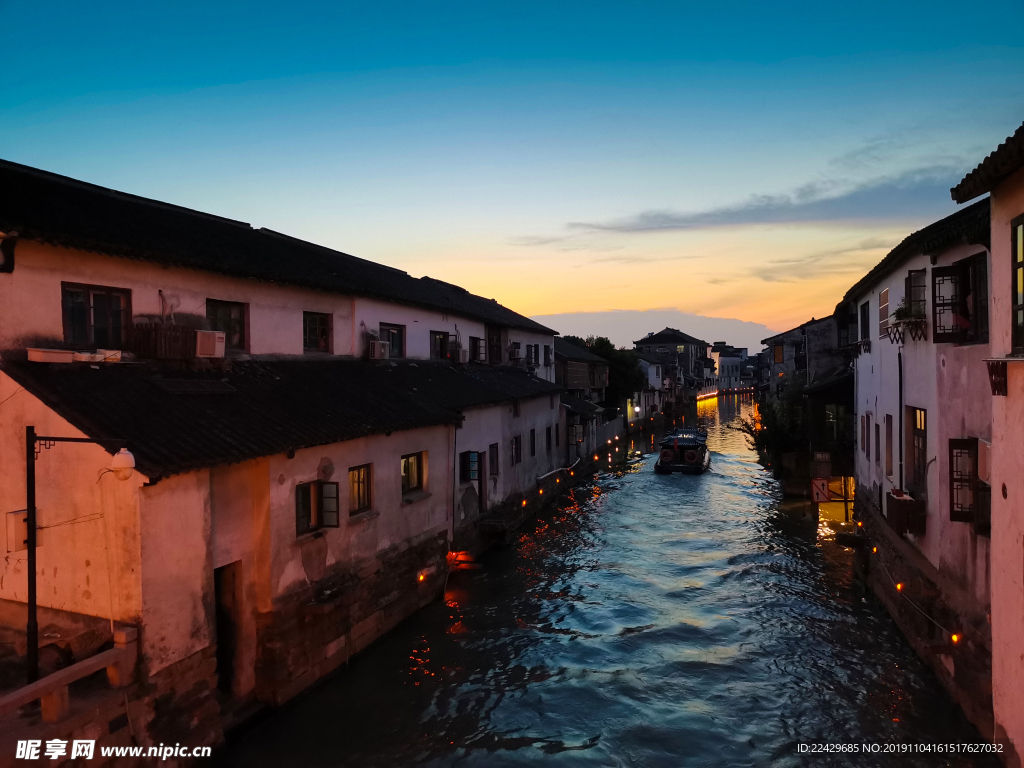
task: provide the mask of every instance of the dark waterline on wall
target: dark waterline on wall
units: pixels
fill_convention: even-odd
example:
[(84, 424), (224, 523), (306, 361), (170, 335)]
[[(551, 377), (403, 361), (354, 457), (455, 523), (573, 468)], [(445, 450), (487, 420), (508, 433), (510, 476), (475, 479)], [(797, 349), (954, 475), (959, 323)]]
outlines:
[(729, 426), (751, 406), (735, 396), (710, 405), (712, 466), (705, 476), (654, 476), (651, 457), (623, 473), (605, 476), (523, 527), (513, 546), (487, 554), (483, 570), (454, 572), (444, 599), (419, 612), (300, 698), (236, 734), (214, 761), (230, 766), (510, 766), (544, 764), (602, 766), (759, 765), (997, 765), (995, 760), (943, 755), (798, 755), (798, 742), (869, 743), (978, 742), (979, 736), (902, 638), (882, 608), (852, 576), (852, 554), (798, 509), (783, 504), (776, 482), (759, 466), (740, 433)]

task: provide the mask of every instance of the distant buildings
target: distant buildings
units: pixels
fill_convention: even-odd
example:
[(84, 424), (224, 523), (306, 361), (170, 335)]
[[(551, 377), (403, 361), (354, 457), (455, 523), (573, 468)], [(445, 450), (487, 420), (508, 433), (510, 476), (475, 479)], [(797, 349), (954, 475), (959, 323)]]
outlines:
[[(1024, 407), (1024, 209), (1024, 125), (951, 191), (958, 204), (991, 194), (908, 236), (844, 295), (832, 318), (814, 321), (765, 340), (767, 361), (760, 369), (763, 407), (777, 408), (799, 395), (812, 410), (798, 409), (800, 421), (811, 420), (810, 479), (835, 452), (819, 451), (821, 432), (854, 435), (855, 514), (860, 567), (902, 631), (986, 738), (1000, 743), (1006, 764), (1020, 766), (1024, 751), (1024, 586), (1024, 462), (1020, 448)], [(829, 495), (833, 485), (812, 480), (816, 500)], [(853, 415), (852, 429), (841, 428), (847, 412)], [(823, 412), (813, 406), (828, 391)]]

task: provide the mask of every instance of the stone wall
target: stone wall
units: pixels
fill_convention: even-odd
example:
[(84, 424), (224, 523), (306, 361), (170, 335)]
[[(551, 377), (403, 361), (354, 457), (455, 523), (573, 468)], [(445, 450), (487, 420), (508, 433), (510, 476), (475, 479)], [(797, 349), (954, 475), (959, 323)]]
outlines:
[(337, 668), (358, 652), (420, 608), (441, 596), (448, 571), (446, 558), (448, 546), (446, 533), (441, 533), (409, 546), (395, 546), (354, 568), (336, 568), (315, 584), (275, 599), (273, 611), (257, 614), (256, 694), (259, 699), (276, 704), (289, 700), (314, 682)]
[[(861, 523), (870, 544), (858, 551), (857, 569), (884, 605), (903, 634), (920, 657), (930, 665), (943, 685), (986, 740), (993, 738), (992, 661), (991, 627), (987, 607), (937, 569), (908, 541), (894, 531), (880, 513), (869, 489), (858, 486), (855, 503), (855, 519)], [(950, 633), (956, 633), (960, 641), (952, 643)]]
[[(43, 745), (52, 738), (66, 741), (69, 756), (73, 740), (95, 740), (93, 760), (77, 760), (73, 763), (101, 768), (152, 765), (157, 758), (101, 757), (101, 747), (153, 747), (163, 745), (212, 746), (223, 740), (219, 706), (215, 695), (216, 681), (215, 646), (209, 646), (149, 677), (145, 675), (143, 662), (137, 673), (142, 679), (121, 689), (112, 689), (95, 677), (71, 685), (69, 712), (59, 723), (42, 723), (39, 713), (31, 714), (29, 708), (0, 720), (0, 768), (23, 766), (27, 761), (15, 759), (17, 740), (40, 740)], [(159, 763), (172, 768), (198, 761), (170, 758)], [(59, 764), (69, 764), (66, 756)], [(47, 764), (59, 763), (45, 758)]]

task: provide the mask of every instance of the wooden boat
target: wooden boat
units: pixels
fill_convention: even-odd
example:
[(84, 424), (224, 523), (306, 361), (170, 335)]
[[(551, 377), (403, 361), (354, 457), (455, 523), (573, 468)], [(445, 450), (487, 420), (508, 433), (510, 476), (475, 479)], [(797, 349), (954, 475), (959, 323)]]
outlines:
[(710, 453), (707, 447), (707, 432), (699, 429), (679, 429), (665, 436), (661, 442), (659, 458), (654, 466), (655, 473), (666, 474), (677, 472), (692, 474), (700, 474), (706, 471), (710, 464)]

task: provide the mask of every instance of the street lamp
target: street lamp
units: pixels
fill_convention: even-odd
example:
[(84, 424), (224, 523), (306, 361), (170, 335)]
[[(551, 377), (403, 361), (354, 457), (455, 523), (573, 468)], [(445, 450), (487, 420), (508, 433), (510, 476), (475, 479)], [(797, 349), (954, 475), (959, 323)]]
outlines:
[(34, 426), (26, 426), (26, 503), (28, 590), (27, 649), (27, 681), (30, 685), (38, 679), (38, 638), (36, 549), (37, 543), (35, 462), (40, 449), (52, 447), (56, 442), (89, 443), (120, 449), (113, 457), (109, 471), (119, 480), (127, 480), (132, 476), (135, 465), (134, 456), (124, 448), (125, 441), (121, 439), (101, 439), (43, 436), (36, 434)]

